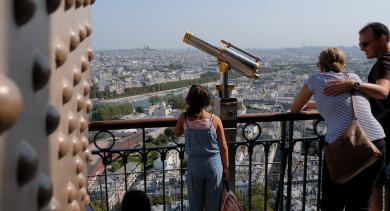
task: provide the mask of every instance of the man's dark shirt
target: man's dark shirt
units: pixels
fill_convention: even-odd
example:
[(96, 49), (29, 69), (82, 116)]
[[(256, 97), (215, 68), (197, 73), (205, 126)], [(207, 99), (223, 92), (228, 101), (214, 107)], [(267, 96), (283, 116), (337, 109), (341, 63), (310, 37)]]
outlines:
[[(376, 84), (376, 81), (380, 79), (385, 79), (390, 80), (390, 52), (388, 52), (378, 59), (377, 61), (372, 68), (368, 76), (368, 82), (371, 83)], [(372, 112), (374, 116), (378, 115), (379, 114), (384, 110), (386, 109), (390, 109), (390, 95), (388, 95), (386, 99), (381, 100), (375, 99), (371, 97), (369, 99)], [(379, 123), (380, 122), (384, 129), (387, 136), (390, 136), (390, 111), (388, 114), (381, 119), (378, 119)]]

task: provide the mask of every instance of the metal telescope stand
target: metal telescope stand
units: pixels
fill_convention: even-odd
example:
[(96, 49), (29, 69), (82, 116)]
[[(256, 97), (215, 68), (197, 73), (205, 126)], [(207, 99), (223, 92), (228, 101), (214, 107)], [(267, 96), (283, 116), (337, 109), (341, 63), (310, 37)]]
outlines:
[(228, 145), (229, 161), (229, 179), (228, 183), (231, 190), (235, 192), (235, 156), (236, 152), (235, 147), (237, 128), (237, 98), (231, 98), (231, 94), (234, 87), (234, 85), (228, 85), (228, 75), (229, 69), (228, 64), (223, 62), (219, 62), (219, 70), (221, 73), (221, 84), (216, 86), (219, 93), (220, 101), (220, 113), (219, 115), (222, 121), (224, 129), (226, 140)]

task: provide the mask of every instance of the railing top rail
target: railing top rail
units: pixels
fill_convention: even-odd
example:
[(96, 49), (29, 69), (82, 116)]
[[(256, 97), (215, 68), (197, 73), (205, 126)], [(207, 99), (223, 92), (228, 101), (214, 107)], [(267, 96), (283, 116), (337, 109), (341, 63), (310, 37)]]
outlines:
[(95, 121), (90, 123), (89, 128), (90, 131), (107, 130), (125, 129), (138, 128), (146, 128), (167, 127), (171, 127), (175, 126), (177, 119), (175, 118), (149, 118), (147, 119), (125, 120), (113, 120), (99, 121)]
[(269, 112), (265, 113), (254, 113), (244, 114), (238, 115), (237, 120), (238, 123), (259, 122), (269, 122), (278, 121), (303, 120), (320, 119), (322, 118), (318, 112), (303, 112), (297, 113), (283, 112)]
[[(146, 128), (167, 127), (171, 127), (175, 126), (177, 119), (175, 118), (151, 118), (147, 119), (125, 120), (117, 120), (97, 121), (91, 122), (89, 126), (89, 131), (108, 130), (126, 129), (137, 128)], [(244, 114), (238, 115), (237, 120), (238, 123), (259, 122), (284, 121), (297, 120), (301, 120), (320, 119), (321, 117), (318, 112), (308, 112), (294, 113), (284, 112), (286, 113), (278, 112), (272, 113), (258, 113)]]

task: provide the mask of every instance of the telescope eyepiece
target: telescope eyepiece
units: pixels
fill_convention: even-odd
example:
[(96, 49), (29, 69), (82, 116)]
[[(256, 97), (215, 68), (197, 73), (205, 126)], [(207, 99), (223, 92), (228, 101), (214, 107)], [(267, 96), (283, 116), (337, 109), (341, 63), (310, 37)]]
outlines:
[(191, 32), (187, 32), (184, 37), (183, 40), (184, 43), (190, 44), (190, 40), (191, 40), (193, 35), (192, 34)]

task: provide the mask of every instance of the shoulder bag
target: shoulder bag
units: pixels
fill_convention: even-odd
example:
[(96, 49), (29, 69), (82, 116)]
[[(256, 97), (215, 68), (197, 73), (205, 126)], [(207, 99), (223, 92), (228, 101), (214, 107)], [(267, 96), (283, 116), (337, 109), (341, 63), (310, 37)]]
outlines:
[(346, 132), (333, 142), (325, 146), (325, 156), (331, 180), (336, 183), (342, 184), (348, 181), (378, 160), (381, 153), (375, 145), (371, 142), (362, 129), (357, 120), (355, 107), (356, 103), (354, 94), (352, 91), (352, 102), (354, 118), (352, 125), (348, 128)]

